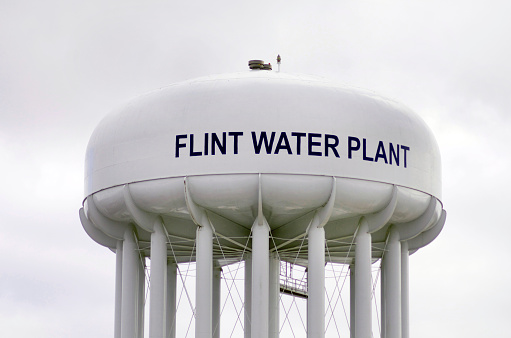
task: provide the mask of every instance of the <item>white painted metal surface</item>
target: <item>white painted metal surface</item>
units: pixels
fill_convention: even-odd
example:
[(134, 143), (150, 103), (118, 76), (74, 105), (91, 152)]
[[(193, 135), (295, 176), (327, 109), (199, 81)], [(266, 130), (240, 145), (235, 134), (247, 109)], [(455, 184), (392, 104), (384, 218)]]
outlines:
[(401, 309), (402, 317), (401, 321), (402, 327), (402, 338), (410, 338), (409, 315), (409, 250), (408, 241), (401, 242)]
[(244, 338), (251, 338), (251, 324), (252, 294), (252, 258), (250, 253), (245, 257), (244, 276), (244, 334)]
[(367, 338), (371, 337), (372, 325), (371, 300), (371, 289), (372, 285), (371, 280), (371, 236), (369, 232), (369, 227), (365, 219), (362, 219), (356, 235), (355, 262), (355, 285), (356, 285), (354, 294), (355, 298), (355, 318), (354, 325), (355, 337), (360, 338)]
[(268, 313), (269, 323), (269, 338), (278, 338), (279, 336), (280, 312), (279, 314), (280, 306), (280, 261), (275, 253), (269, 256), (269, 309)]
[[(357, 338), (371, 336), (371, 263), (384, 256), (382, 325), (387, 338), (407, 337), (407, 306), (401, 302), (401, 268), (401, 245), (413, 252), (432, 241), (444, 227), (445, 215), (441, 202), (440, 154), (435, 139), (420, 117), (402, 105), (369, 92), (351, 89), (319, 78), (266, 71), (250, 72), (203, 78), (176, 84), (134, 100), (105, 118), (96, 129), (90, 140), (85, 161), (85, 199), (79, 215), (84, 228), (92, 239), (118, 253), (117, 270), (123, 281), (117, 284), (115, 334), (123, 338), (141, 336), (143, 296), (135, 291), (144, 284), (137, 278), (142, 257), (151, 257), (151, 285), (150, 336), (175, 336), (175, 267), (168, 271), (170, 264), (197, 261), (195, 333), (197, 337), (211, 337), (215, 326), (213, 320), (213, 260), (222, 266), (245, 259), (245, 337), (276, 337), (278, 324), (274, 285), (270, 288), (270, 277), (275, 280), (274, 263), (270, 274), (269, 259), (279, 252), (280, 259), (309, 267), (309, 337), (323, 337), (324, 331), (324, 272), (324, 262), (352, 265), (353, 298), (351, 328)], [(355, 242), (355, 250), (350, 252), (337, 241)], [(308, 241), (308, 252), (300, 250), (305, 235)], [(327, 258), (324, 253), (325, 240), (332, 247)], [(228, 255), (212, 246), (228, 248)], [(399, 321), (391, 321), (398, 313)]]
[(351, 264), (350, 265), (350, 338), (355, 338), (356, 336), (355, 332), (356, 322), (356, 305), (355, 298), (356, 300), (355, 291), (356, 293), (355, 271), (356, 267), (354, 263), (353, 263)]
[(137, 321), (137, 338), (143, 338), (144, 336), (145, 310), (144, 312), (145, 306), (145, 291), (146, 289), (145, 258), (141, 257), (137, 249), (138, 261), (138, 293), (137, 298), (138, 302), (137, 307), (137, 311), (136, 315), (138, 320)]
[(268, 315), (269, 307), (269, 227), (265, 220), (263, 219), (255, 221), (252, 230), (252, 281), (251, 286), (252, 290), (251, 303), (251, 338), (261, 338), (268, 337), (269, 329), (269, 319)]
[(308, 231), (308, 290), (307, 315), (307, 338), (320, 337), (324, 336), (325, 326), (325, 272), (324, 268), (325, 264), (325, 235), (324, 228), (311, 223), (311, 226)]
[[(263, 71), (241, 73), (200, 79), (173, 85), (135, 100), (105, 118), (94, 131), (87, 149), (85, 187), (86, 196), (107, 188), (128, 183), (173, 177), (201, 175), (252, 173), (271, 173), (339, 176), (396, 184), (425, 192), (440, 198), (441, 190), (439, 150), (433, 136), (422, 120), (407, 108), (393, 101), (379, 97), (373, 93), (348, 88), (318, 78)], [(273, 132), (273, 146), (267, 148), (262, 140), (265, 134), (269, 144)]]
[(177, 264), (170, 260), (168, 260), (167, 267), (167, 294), (166, 317), (166, 338), (176, 338), (176, 303), (177, 271)]
[(139, 278), (138, 273), (139, 265), (137, 251), (135, 241), (133, 234), (133, 230), (128, 228), (126, 230), (123, 248), (122, 285), (122, 298), (121, 302), (122, 306), (121, 321), (121, 338), (137, 338), (138, 334), (138, 326), (139, 322), (138, 318), (138, 290)]
[(212, 325), (213, 338), (220, 338), (221, 326), (220, 327), (221, 300), (221, 276), (222, 268), (214, 263), (213, 270), (213, 297), (212, 302), (213, 306), (212, 311)]
[(122, 273), (123, 241), (118, 240), (116, 248), (116, 268), (115, 291), (115, 298), (114, 331), (114, 338), (121, 338), (121, 313), (122, 309), (121, 305), (122, 297)]
[(213, 266), (212, 243), (212, 229), (209, 222), (205, 222), (203, 226), (197, 228), (197, 267), (196, 290), (196, 338), (208, 338), (212, 337), (213, 286)]
[(154, 225), (154, 231), (151, 235), (151, 264), (150, 287), (151, 293), (150, 298), (149, 338), (156, 338), (163, 337), (166, 333), (166, 316), (167, 290), (167, 253), (166, 238), (163, 227), (159, 222)]
[(396, 229), (391, 227), (388, 240), (387, 250), (383, 259), (383, 275), (385, 279), (384, 288), (382, 291), (384, 300), (385, 312), (385, 329), (384, 334), (386, 338), (401, 338), (402, 332), (401, 321), (402, 317), (401, 308), (401, 247), (399, 239), (399, 235)]

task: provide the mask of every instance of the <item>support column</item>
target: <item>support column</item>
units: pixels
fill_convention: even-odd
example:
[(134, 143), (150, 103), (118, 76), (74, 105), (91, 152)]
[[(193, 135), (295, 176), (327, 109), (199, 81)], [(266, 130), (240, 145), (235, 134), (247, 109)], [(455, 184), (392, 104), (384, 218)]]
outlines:
[(355, 238), (356, 245), (355, 250), (355, 262), (356, 266), (355, 273), (355, 281), (356, 285), (355, 292), (355, 330), (357, 338), (372, 338), (372, 319), (371, 296), (372, 292), (371, 283), (371, 236), (368, 231), (369, 231), (368, 225), (364, 218), (362, 219)]
[(244, 270), (244, 275), (245, 273), (244, 280), (244, 338), (251, 338), (251, 308), (252, 304), (251, 300), (252, 294), (252, 259), (250, 254), (246, 254)]
[(387, 251), (384, 257), (385, 262), (384, 266), (385, 272), (385, 286), (384, 290), (385, 308), (385, 338), (401, 338), (401, 333), (402, 329), (401, 324), (401, 248), (398, 231), (391, 228), (387, 246)]
[(356, 338), (355, 331), (355, 322), (356, 315), (355, 317), (356, 312), (355, 299), (355, 291), (356, 287), (355, 278), (355, 264), (353, 263), (351, 264), (350, 265), (350, 316), (350, 338)]
[(208, 221), (203, 224), (197, 228), (196, 237), (197, 254), (196, 255), (196, 267), (197, 271), (196, 278), (196, 303), (195, 332), (196, 338), (212, 338), (212, 283), (213, 273), (212, 228)]
[(145, 271), (145, 257), (139, 254), (138, 257), (139, 266), (138, 271), (139, 280), (138, 281), (138, 305), (137, 314), (138, 322), (137, 324), (138, 338), (144, 338), (144, 327), (145, 319), (144, 321), (145, 311), (145, 284), (146, 280)]
[(166, 317), (166, 338), (175, 338), (176, 334), (176, 299), (177, 277), (177, 264), (172, 261), (167, 261), (167, 294)]
[(160, 338), (165, 336), (166, 330), (165, 324), (166, 314), (166, 310), (167, 262), (167, 252), (166, 237), (163, 226), (159, 221), (154, 224), (154, 231), (151, 235), (151, 246), (150, 253), (151, 257), (150, 284), (150, 298), (149, 321), (149, 338)]
[(269, 263), (269, 338), (279, 338), (279, 320), (280, 298), (280, 262), (277, 255), (274, 254), (270, 256)]
[(267, 338), (269, 330), (268, 316), (269, 304), (269, 227), (265, 221), (259, 225), (257, 219), (252, 228), (252, 291), (251, 330), (251, 338)]
[(114, 332), (114, 338), (121, 338), (121, 320), (122, 298), (122, 267), (123, 245), (123, 241), (118, 240), (116, 246), (116, 266), (115, 289), (115, 299)]
[(138, 291), (137, 287), (139, 278), (138, 274), (139, 258), (132, 227), (128, 227), (125, 232), (124, 237), (122, 255), (122, 294), (121, 327), (121, 338), (137, 338), (138, 334), (137, 329), (138, 320), (137, 316), (138, 302)]
[(386, 262), (385, 257), (386, 253), (384, 253), (384, 256), (382, 260), (381, 269), (380, 287), (381, 299), (380, 305), (381, 317), (381, 338), (386, 338), (386, 290), (385, 292), (386, 284), (386, 270), (385, 266)]
[(408, 242), (404, 240), (401, 244), (401, 297), (402, 297), (401, 301), (402, 325), (402, 338), (409, 338), (410, 334), (409, 325), (409, 249)]
[(323, 227), (318, 227), (313, 224), (309, 229), (308, 234), (308, 277), (307, 322), (307, 337), (312, 338), (319, 338), (324, 337), (325, 333), (325, 233)]
[(213, 268), (213, 299), (212, 307), (213, 311), (212, 316), (212, 326), (213, 338), (220, 338), (220, 324), (221, 316), (220, 318), (221, 306), (221, 277), (222, 267), (215, 264)]

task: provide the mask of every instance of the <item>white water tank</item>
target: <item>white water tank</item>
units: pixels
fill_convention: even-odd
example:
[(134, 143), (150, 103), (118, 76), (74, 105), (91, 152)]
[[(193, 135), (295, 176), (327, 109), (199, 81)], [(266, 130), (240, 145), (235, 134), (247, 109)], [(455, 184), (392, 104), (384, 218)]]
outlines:
[[(439, 149), (433, 135), (420, 117), (405, 106), (372, 93), (338, 85), (320, 78), (257, 70), (241, 73), (206, 77), (175, 84), (137, 98), (109, 115), (97, 126), (88, 145), (85, 168), (85, 198), (92, 198), (103, 215), (116, 221), (130, 222), (132, 218), (124, 203), (123, 186), (128, 184), (133, 200), (140, 209), (167, 218), (178, 218), (179, 228), (191, 221), (185, 198), (184, 180), (186, 176), (190, 194), (196, 204), (226, 219), (225, 236), (229, 231), (229, 224), (250, 229), (257, 211), (258, 185), (261, 180), (263, 212), (273, 230), (295, 221), (327, 203), (332, 191), (333, 177), (337, 186), (333, 212), (326, 227), (327, 237), (331, 226), (342, 232), (354, 229), (354, 218), (380, 211), (391, 201), (394, 185), (399, 195), (397, 206), (390, 223), (408, 222), (420, 216), (426, 209), (432, 197), (439, 201), (441, 197), (441, 174)], [(441, 206), (438, 202), (432, 225), (440, 215)]]
[(95, 241), (118, 252), (118, 290), (123, 290), (117, 299), (116, 329), (134, 332), (142, 318), (136, 304), (137, 255), (151, 258), (152, 327), (159, 337), (165, 329), (164, 308), (155, 303), (166, 294), (165, 278), (167, 261), (177, 263), (197, 261), (196, 337), (212, 337), (212, 261), (221, 266), (246, 259), (252, 252), (251, 279), (245, 287), (253, 297), (247, 296), (245, 329), (246, 337), (264, 332), (276, 338), (278, 330), (278, 297), (269, 289), (279, 276), (268, 272), (269, 252), (277, 253), (280, 260), (309, 267), (308, 331), (315, 337), (324, 336), (324, 262), (357, 265), (352, 297), (354, 301), (352, 329), (362, 336), (371, 336), (371, 263), (387, 255), (387, 271), (382, 299), (389, 323), (383, 323), (391, 338), (407, 330), (407, 298), (407, 281), (408, 254), (429, 243), (439, 234), (445, 220), (441, 199), (441, 169), (439, 149), (432, 133), (420, 117), (405, 106), (367, 91), (358, 90), (313, 77), (271, 71), (265, 66), (247, 72), (200, 78), (175, 84), (135, 99), (106, 117), (95, 130), (88, 145), (85, 163), (85, 197), (81, 217), (84, 228)]

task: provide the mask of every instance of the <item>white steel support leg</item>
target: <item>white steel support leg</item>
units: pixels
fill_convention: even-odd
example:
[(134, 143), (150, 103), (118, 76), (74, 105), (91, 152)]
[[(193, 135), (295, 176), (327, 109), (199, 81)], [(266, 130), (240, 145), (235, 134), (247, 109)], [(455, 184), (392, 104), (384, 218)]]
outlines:
[(166, 310), (167, 262), (167, 253), (166, 236), (162, 224), (158, 222), (154, 226), (154, 231), (151, 235), (151, 242), (150, 257), (151, 261), (150, 278), (150, 298), (149, 321), (149, 338), (159, 338), (164, 337), (166, 330), (165, 324), (166, 314)]
[(399, 234), (395, 229), (391, 229), (389, 236), (387, 247), (387, 251), (384, 257), (385, 262), (384, 266), (385, 272), (385, 287), (384, 291), (385, 303), (385, 324), (386, 338), (401, 338), (402, 327), (401, 326), (401, 247), (399, 238)]
[(252, 304), (251, 300), (252, 294), (252, 259), (250, 254), (247, 254), (247, 257), (245, 258), (244, 275), (245, 273), (244, 280), (244, 338), (251, 338), (251, 308)]
[(196, 301), (195, 334), (197, 338), (212, 338), (212, 300), (213, 264), (212, 237), (213, 239), (212, 227), (207, 221), (201, 226), (197, 228), (196, 240), (197, 244), (196, 265), (197, 272), (196, 279)]
[(381, 301), (380, 305), (381, 309), (381, 338), (386, 338), (386, 294), (385, 290), (386, 286), (386, 270), (385, 266), (386, 262), (385, 258), (386, 252), (382, 260), (381, 269), (380, 287), (381, 295)]
[(145, 319), (144, 321), (145, 309), (145, 284), (146, 280), (145, 271), (145, 257), (139, 254), (138, 257), (139, 266), (138, 271), (139, 280), (138, 281), (138, 304), (137, 315), (138, 321), (137, 326), (138, 334), (138, 338), (144, 338), (144, 325)]
[(362, 220), (356, 235), (355, 242), (356, 242), (355, 253), (355, 262), (356, 266), (355, 271), (355, 281), (356, 285), (355, 292), (355, 330), (357, 338), (372, 338), (372, 319), (371, 296), (372, 292), (371, 277), (371, 235), (368, 233), (369, 229), (366, 221)]
[(138, 293), (137, 287), (139, 278), (138, 274), (139, 258), (134, 238), (133, 229), (129, 228), (124, 233), (122, 267), (122, 294), (121, 329), (121, 338), (136, 338), (138, 335), (137, 328), (138, 320), (137, 315), (138, 303), (137, 299)]
[(324, 337), (325, 333), (325, 233), (323, 227), (311, 226), (308, 232), (308, 271), (307, 278), (308, 288), (307, 311), (307, 337), (312, 338), (319, 338)]
[(252, 229), (252, 289), (251, 332), (251, 338), (267, 338), (269, 330), (268, 318), (269, 302), (269, 228), (266, 222), (260, 225), (256, 221)]
[(166, 322), (166, 338), (175, 338), (176, 334), (176, 299), (177, 277), (177, 264), (171, 261), (168, 261), (167, 266), (167, 289)]
[(273, 254), (270, 258), (269, 263), (269, 338), (279, 338), (279, 316), (280, 294), (280, 262), (277, 255)]
[(213, 301), (212, 326), (213, 338), (220, 338), (220, 322), (221, 316), (220, 318), (221, 306), (221, 274), (222, 270), (221, 266), (215, 265), (213, 269)]
[(350, 266), (350, 338), (356, 338), (355, 333), (355, 316), (356, 312), (355, 307), (356, 309), (355, 302), (355, 292), (356, 288), (355, 277), (355, 264), (352, 263)]
[(119, 240), (118, 239), (116, 247), (116, 267), (115, 290), (115, 307), (114, 334), (114, 338), (121, 338), (121, 326), (122, 292), (122, 267), (123, 245), (123, 241)]
[(402, 338), (409, 338), (410, 331), (409, 328), (409, 257), (408, 242), (404, 241), (401, 244), (401, 298), (402, 326)]

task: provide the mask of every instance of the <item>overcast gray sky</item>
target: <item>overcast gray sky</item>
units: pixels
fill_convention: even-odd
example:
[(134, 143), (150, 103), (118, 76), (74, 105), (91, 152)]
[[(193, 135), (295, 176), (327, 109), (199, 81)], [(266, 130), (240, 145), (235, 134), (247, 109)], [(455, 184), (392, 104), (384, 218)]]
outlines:
[(92, 241), (83, 231), (77, 214), (83, 199), (83, 167), (86, 145), (93, 130), (102, 117), (131, 98), (169, 84), (198, 76), (246, 70), (247, 60), (259, 58), (272, 63), (279, 52), (282, 57), (282, 71), (317, 75), (374, 91), (407, 104), (427, 121), (437, 138), (443, 158), (443, 204), (448, 213), (446, 226), (437, 240), (410, 258), (411, 326), (412, 337), (509, 337), (511, 269), (509, 264), (511, 227), (509, 218), (511, 107), (511, 3), (507, 1), (450, 0), (412, 1), (265, 1), (251, 2), (224, 0), (214, 1), (47, 1), (1, 0), (0, 5), (0, 199), (0, 325), (2, 337), (113, 337), (113, 324), (115, 255)]

